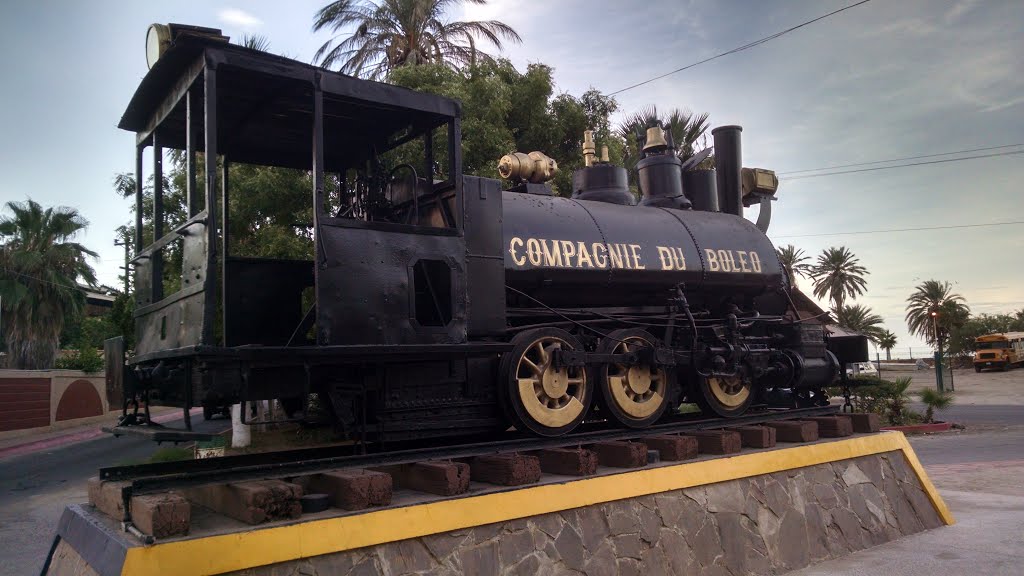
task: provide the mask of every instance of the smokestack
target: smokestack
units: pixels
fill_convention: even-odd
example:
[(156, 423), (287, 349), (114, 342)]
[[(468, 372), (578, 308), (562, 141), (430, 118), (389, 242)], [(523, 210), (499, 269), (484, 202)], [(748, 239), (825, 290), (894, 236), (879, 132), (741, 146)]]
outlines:
[(742, 164), (740, 126), (731, 125), (717, 127), (712, 132), (714, 143), (714, 149), (720, 212), (743, 216), (741, 183), (741, 172)]

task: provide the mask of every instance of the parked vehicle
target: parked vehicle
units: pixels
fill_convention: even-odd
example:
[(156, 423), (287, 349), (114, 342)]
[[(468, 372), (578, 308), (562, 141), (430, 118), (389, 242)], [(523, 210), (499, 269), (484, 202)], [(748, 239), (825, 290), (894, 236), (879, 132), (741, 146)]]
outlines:
[(974, 366), (976, 372), (990, 368), (1007, 370), (1016, 365), (1024, 363), (1024, 332), (1008, 332), (991, 334), (980, 336), (976, 339)]

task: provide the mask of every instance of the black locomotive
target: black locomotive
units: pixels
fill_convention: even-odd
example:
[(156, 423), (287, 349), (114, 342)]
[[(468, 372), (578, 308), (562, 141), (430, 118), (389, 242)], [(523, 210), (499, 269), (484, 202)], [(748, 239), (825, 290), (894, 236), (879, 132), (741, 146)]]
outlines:
[[(686, 400), (719, 417), (739, 416), (753, 404), (806, 405), (828, 402), (821, 390), (835, 379), (840, 367), (819, 321), (797, 317), (774, 247), (764, 234), (777, 181), (770, 171), (740, 169), (740, 127), (726, 126), (714, 130), (716, 171), (695, 171), (682, 164), (659, 126), (638, 137), (645, 153), (637, 168), (642, 198), (636, 203), (626, 184), (626, 170), (598, 159), (589, 133), (585, 142), (586, 167), (575, 173), (573, 198), (555, 196), (544, 182), (557, 167), (542, 153), (508, 155), (498, 168), (512, 182), (506, 191), (497, 180), (462, 175), (460, 107), (457, 101), (347, 76), (224, 42), (217, 31), (175, 25), (151, 29), (151, 64), (119, 125), (137, 133), (136, 349), (125, 365), (125, 398), (159, 397), (162, 404), (220, 406), (244, 400), (279, 399), (298, 418), (313, 393), (342, 427), (366, 437), (396, 439), (489, 432), (511, 426), (545, 436), (565, 434), (587, 419), (645, 428)], [(233, 256), (227, 227), (232, 162), (310, 170), (315, 258), (306, 262)], [(163, 231), (160, 162), (165, 148), (184, 150), (190, 168), (189, 219), (173, 230)], [(143, 158), (146, 147), (154, 150), (154, 243), (142, 245)], [(181, 290), (163, 294), (163, 251), (177, 241), (183, 253)], [(742, 217), (743, 205), (763, 205), (757, 227)], [(342, 194), (326, 198), (325, 178), (342, 183)], [(210, 169), (196, 182), (196, 156)]]

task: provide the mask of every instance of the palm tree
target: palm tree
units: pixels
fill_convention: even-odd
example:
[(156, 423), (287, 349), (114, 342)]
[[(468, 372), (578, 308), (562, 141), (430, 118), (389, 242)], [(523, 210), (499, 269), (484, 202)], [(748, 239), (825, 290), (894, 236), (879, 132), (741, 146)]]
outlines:
[(830, 247), (821, 253), (811, 271), (814, 284), (813, 295), (818, 298), (826, 298), (834, 304), (833, 309), (837, 312), (841, 310), (846, 299), (852, 299), (864, 293), (866, 286), (864, 275), (870, 274), (863, 266), (859, 265), (859, 260), (845, 247)]
[(0, 218), (0, 304), (4, 321), (9, 367), (24, 369), (44, 369), (52, 367), (66, 317), (79, 312), (84, 305), (84, 294), (75, 284), (81, 280), (95, 285), (95, 275), (85, 257), (97, 257), (95, 253), (69, 239), (85, 228), (88, 223), (75, 209), (62, 207), (45, 209), (30, 199), (25, 202), (7, 202), (6, 207), (13, 215)]
[(483, 39), (501, 51), (503, 41), (521, 42), (519, 35), (509, 26), (499, 21), (446, 21), (445, 12), (461, 3), (486, 4), (486, 0), (336, 0), (321, 8), (315, 15), (313, 29), (317, 31), (327, 29), (336, 35), (321, 46), (314, 56), (314, 61), (326, 68), (338, 66), (341, 72), (377, 80), (383, 78), (393, 69), (401, 66), (431, 63), (441, 63), (462, 67), (493, 59), (477, 48), (478, 39)]
[(803, 250), (796, 248), (794, 245), (790, 244), (777, 249), (777, 255), (789, 281), (790, 286), (795, 286), (796, 282), (796, 276), (806, 277), (810, 272), (812, 267), (806, 263), (809, 259), (805, 254)]
[(895, 334), (888, 330), (883, 330), (877, 341), (877, 345), (887, 352), (887, 361), (891, 360), (891, 350), (897, 345), (897, 339)]
[[(950, 329), (962, 325), (968, 319), (969, 310), (963, 297), (952, 292), (950, 282), (934, 280), (928, 280), (917, 286), (907, 301), (905, 318), (910, 332), (919, 336), (932, 345), (940, 344)], [(938, 314), (937, 319), (932, 317), (933, 311)]]
[(656, 106), (650, 105), (628, 116), (618, 127), (618, 133), (627, 143), (625, 164), (630, 171), (640, 158), (640, 153), (637, 147), (636, 134), (645, 135), (648, 127), (661, 126), (670, 134), (677, 149), (677, 154), (681, 160), (685, 161), (694, 155), (699, 142), (701, 142), (709, 126), (707, 113), (695, 114), (687, 110), (671, 109), (666, 116), (660, 116)]
[(840, 326), (849, 330), (865, 335), (873, 342), (878, 343), (884, 332), (881, 326), (883, 320), (880, 316), (873, 313), (870, 308), (860, 305), (846, 305), (836, 311), (836, 323)]

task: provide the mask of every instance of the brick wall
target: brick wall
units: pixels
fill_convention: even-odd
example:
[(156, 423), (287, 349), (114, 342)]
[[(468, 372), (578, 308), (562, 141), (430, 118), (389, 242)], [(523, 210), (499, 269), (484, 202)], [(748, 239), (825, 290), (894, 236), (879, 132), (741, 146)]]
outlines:
[(105, 376), (102, 372), (89, 374), (78, 371), (64, 370), (0, 370), (0, 432), (50, 426), (57, 422), (99, 416), (107, 413), (109, 406), (107, 398)]

